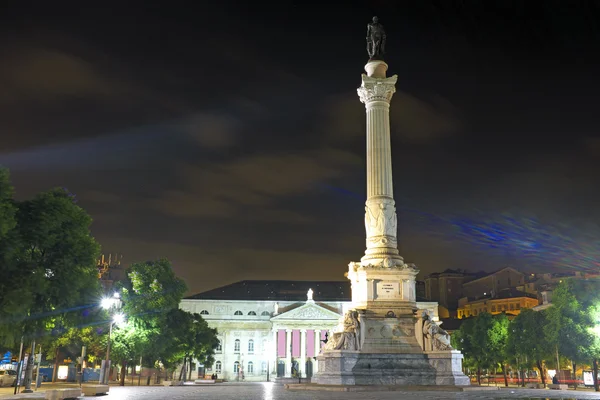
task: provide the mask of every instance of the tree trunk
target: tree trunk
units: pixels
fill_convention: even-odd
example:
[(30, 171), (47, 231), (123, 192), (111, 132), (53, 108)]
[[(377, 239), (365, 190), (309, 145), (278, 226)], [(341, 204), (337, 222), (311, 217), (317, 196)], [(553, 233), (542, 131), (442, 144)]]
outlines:
[(598, 361), (599, 360), (595, 359), (593, 361), (593, 376), (594, 388), (596, 392), (600, 391), (598, 379)]
[(482, 368), (478, 367), (477, 372), (477, 380), (479, 385), (481, 385), (481, 369)]
[(543, 366), (541, 360), (537, 360), (536, 362), (539, 372), (540, 370), (541, 381), (545, 388), (546, 383), (546, 379)]
[(179, 381), (181, 381), (185, 379), (186, 375), (185, 376), (185, 371), (186, 365), (187, 355), (183, 357), (183, 362), (179, 375)]
[(573, 378), (574, 384), (574, 390), (578, 389), (577, 388), (577, 368), (576, 370), (577, 365), (576, 362), (572, 362), (573, 370), (573, 374), (574, 374)]
[(521, 386), (524, 387), (525, 387), (525, 370), (521, 370), (521, 374), (522, 378), (521, 380), (522, 382)]
[(60, 347), (57, 347), (55, 353), (55, 359), (53, 372), (52, 377), (52, 383), (56, 383), (57, 377), (58, 366), (60, 353), (59, 351)]
[(503, 375), (505, 386), (506, 387), (508, 387), (508, 380), (507, 376), (506, 365), (503, 363), (501, 363), (501, 368)]
[(125, 378), (127, 370), (127, 363), (126, 361), (122, 361), (121, 367), (120, 386), (124, 386), (125, 384)]
[(188, 376), (188, 380), (191, 381), (192, 369), (192, 358), (190, 355), (189, 360), (189, 367)]

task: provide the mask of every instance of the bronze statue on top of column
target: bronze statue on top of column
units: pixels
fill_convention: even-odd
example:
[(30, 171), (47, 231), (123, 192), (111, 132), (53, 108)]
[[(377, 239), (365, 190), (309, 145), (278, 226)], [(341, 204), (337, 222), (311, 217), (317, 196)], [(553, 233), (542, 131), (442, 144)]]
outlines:
[(367, 51), (371, 60), (383, 60), (383, 56), (385, 53), (386, 36), (385, 31), (383, 25), (378, 22), (378, 17), (374, 15), (372, 23), (369, 23), (367, 29)]

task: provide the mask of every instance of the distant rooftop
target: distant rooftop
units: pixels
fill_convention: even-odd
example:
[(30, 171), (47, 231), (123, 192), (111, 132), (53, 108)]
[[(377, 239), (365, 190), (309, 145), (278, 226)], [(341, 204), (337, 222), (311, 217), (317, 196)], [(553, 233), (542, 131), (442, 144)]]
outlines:
[[(246, 300), (263, 301), (267, 300), (274, 301), (307, 301), (307, 293), (309, 289), (313, 289), (313, 299), (317, 302), (324, 301), (342, 301), (347, 302), (351, 301), (351, 288), (350, 281), (304, 281), (282, 280), (244, 280), (186, 297), (185, 299), (208, 300)], [(425, 299), (417, 298), (417, 301), (429, 301)]]
[(287, 301), (307, 301), (307, 293), (309, 289), (313, 289), (313, 299), (318, 302), (321, 301), (351, 301), (351, 295), (350, 281), (302, 281), (280, 280), (244, 280), (187, 297), (185, 299), (236, 300), (251, 300), (262, 301), (266, 300)]

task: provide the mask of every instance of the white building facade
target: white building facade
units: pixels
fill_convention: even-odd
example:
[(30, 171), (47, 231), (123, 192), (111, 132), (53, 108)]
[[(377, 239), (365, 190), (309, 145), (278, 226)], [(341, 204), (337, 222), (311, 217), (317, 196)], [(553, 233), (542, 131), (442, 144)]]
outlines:
[[(201, 314), (211, 327), (217, 329), (220, 345), (215, 354), (215, 363), (211, 366), (199, 366), (193, 376), (217, 374), (218, 378), (234, 381), (271, 381), (277, 378), (309, 378), (319, 370), (316, 359), (327, 336), (332, 334), (338, 326), (339, 319), (351, 306), (350, 282), (288, 281), (242, 281), (183, 299), (179, 307), (186, 311)], [(427, 310), (438, 321), (437, 302), (421, 302), (417, 303), (417, 308)]]

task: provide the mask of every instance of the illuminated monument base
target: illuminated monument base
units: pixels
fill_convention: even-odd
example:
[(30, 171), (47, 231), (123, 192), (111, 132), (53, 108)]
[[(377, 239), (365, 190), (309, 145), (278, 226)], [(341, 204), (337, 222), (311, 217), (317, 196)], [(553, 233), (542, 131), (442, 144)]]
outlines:
[(389, 109), (398, 76), (386, 77), (387, 63), (373, 59), (365, 67), (367, 74), (362, 74), (362, 84), (358, 91), (361, 102), (365, 103), (367, 118), (367, 197), (365, 208), (366, 251), (360, 262), (350, 262), (347, 276), (352, 286), (352, 307), (341, 319), (335, 333), (331, 336), (318, 359), (319, 371), (312, 379), (312, 384), (335, 385), (436, 385), (469, 386), (471, 381), (462, 372), (462, 353), (451, 348), (449, 335), (426, 313), (416, 308), (415, 278), (419, 271), (413, 264), (407, 264), (399, 254), (397, 244), (397, 221), (393, 191), (390, 136)]

